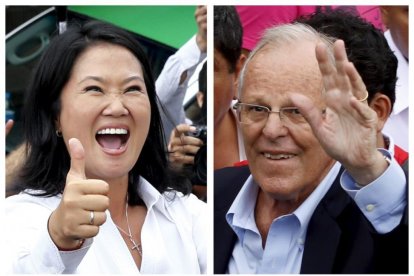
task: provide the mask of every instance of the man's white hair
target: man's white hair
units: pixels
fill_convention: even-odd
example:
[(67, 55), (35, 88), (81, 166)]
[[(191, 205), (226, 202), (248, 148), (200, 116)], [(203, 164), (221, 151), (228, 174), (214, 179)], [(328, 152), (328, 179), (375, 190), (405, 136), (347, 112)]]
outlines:
[(294, 23), (290, 24), (285, 24), (269, 28), (264, 33), (262, 37), (247, 59), (240, 73), (238, 84), (238, 96), (240, 100), (241, 95), (241, 91), (244, 83), (244, 79), (247, 66), (257, 53), (261, 51), (265, 46), (270, 45), (276, 49), (283, 45), (283, 46), (295, 44), (298, 45), (304, 41), (314, 41), (316, 46), (317, 42), (321, 42), (327, 46), (328, 54), (331, 61), (333, 64), (335, 62), (333, 52), (333, 43), (335, 39), (324, 34), (318, 32), (308, 25), (300, 23)]

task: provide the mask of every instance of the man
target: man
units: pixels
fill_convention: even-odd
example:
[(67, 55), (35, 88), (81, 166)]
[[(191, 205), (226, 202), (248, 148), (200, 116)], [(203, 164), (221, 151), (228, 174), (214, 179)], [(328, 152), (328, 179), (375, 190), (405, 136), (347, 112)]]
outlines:
[[(376, 112), (381, 126), (382, 132), (378, 130), (377, 147), (389, 149), (392, 154), (400, 165), (404, 166), (408, 171), (408, 153), (398, 145), (394, 144), (395, 140), (400, 141), (402, 137), (408, 130), (408, 125), (400, 127), (401, 135), (394, 133), (388, 133), (383, 129), (389, 122), (389, 117), (392, 111), (395, 111), (396, 91), (399, 89), (397, 84), (397, 59), (388, 45), (387, 41), (383, 33), (371, 24), (360, 17), (346, 11), (340, 10), (335, 10), (327, 12), (318, 12), (314, 14), (300, 18), (296, 21), (309, 25), (316, 30), (332, 37), (342, 39), (347, 47), (347, 54), (348, 58), (354, 65), (361, 77), (366, 87), (369, 94), (368, 101), (369, 106)], [(408, 98), (406, 106), (408, 107)]]
[[(214, 9), (214, 112), (214, 169), (232, 166), (245, 159), (243, 144), (235, 113), (232, 109), (232, 102), (236, 95), (236, 81), (240, 70), (245, 59), (245, 56), (241, 54), (242, 34), (242, 29), (238, 14), (234, 7), (226, 6), (215, 6)], [(193, 162), (192, 158), (188, 156), (188, 153), (195, 153), (194, 148), (200, 146), (195, 140), (188, 137), (183, 138), (182, 134), (187, 132), (194, 131), (190, 125), (180, 124), (172, 131), (169, 147), (169, 151), (175, 155), (183, 153), (187, 162)]]
[(407, 204), (406, 181), (403, 171), (389, 152), (377, 149), (377, 138), (381, 123), (375, 111), (367, 105), (368, 92), (354, 67), (347, 59), (343, 42), (336, 41), (333, 50), (330, 40), (301, 24), (279, 26), (269, 30), (245, 63), (239, 82), (239, 102), (236, 106), (241, 127), (249, 167), (220, 169), (215, 175), (215, 273), (389, 273), (408, 272), (408, 226), (403, 218)]
[(180, 124), (178, 125), (172, 130), (168, 144), (169, 158), (173, 165), (191, 180), (192, 186), (192, 192), (200, 199), (207, 202), (207, 177), (206, 173), (207, 151), (206, 137), (207, 113), (207, 60), (203, 65), (199, 73), (198, 82), (199, 89), (196, 95), (199, 108), (199, 112), (193, 121), (194, 125)]
[(236, 117), (232, 109), (232, 102), (236, 95), (236, 83), (239, 72), (245, 59), (245, 55), (241, 55), (242, 35), (242, 29), (238, 14), (234, 7), (230, 6), (214, 6), (214, 169), (232, 166), (236, 163), (245, 159), (243, 144)]
[(169, 57), (164, 66), (162, 71), (156, 81), (157, 95), (162, 106), (161, 111), (162, 120), (165, 137), (167, 142), (172, 130), (179, 124), (186, 122), (185, 113), (183, 107), (183, 103), (189, 82), (197, 67), (205, 60), (207, 53), (207, 6), (197, 6), (195, 13), (195, 20), (197, 24), (197, 32), (193, 37), (177, 50), (177, 52)]
[(408, 151), (408, 130), (409, 126), (408, 122), (409, 104), (408, 106), (409, 99), (408, 76), (409, 55), (408, 38), (409, 6), (381, 6), (380, 8), (383, 21), (388, 30), (384, 34), (392, 51), (398, 59), (398, 68), (397, 73), (398, 79), (396, 89), (396, 99), (393, 111), (384, 128), (384, 132), (394, 137), (397, 144), (401, 146)]

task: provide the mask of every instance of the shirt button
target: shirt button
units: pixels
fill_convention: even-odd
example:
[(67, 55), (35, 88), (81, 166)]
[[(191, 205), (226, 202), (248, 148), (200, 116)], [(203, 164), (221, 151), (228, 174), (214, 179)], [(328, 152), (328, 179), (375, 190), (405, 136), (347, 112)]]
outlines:
[(374, 210), (375, 206), (373, 204), (369, 204), (367, 205), (366, 206), (366, 211), (370, 212)]
[(300, 238), (297, 240), (297, 241), (299, 245), (303, 245), (304, 244), (304, 240)]

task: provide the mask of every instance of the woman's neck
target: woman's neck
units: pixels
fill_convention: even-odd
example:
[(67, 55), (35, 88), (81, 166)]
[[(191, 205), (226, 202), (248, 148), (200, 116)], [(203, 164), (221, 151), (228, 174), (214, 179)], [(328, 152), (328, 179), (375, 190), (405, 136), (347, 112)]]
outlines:
[(119, 179), (115, 179), (107, 180), (107, 181), (109, 185), (109, 191), (108, 196), (110, 201), (109, 204), (109, 210), (111, 214), (111, 217), (115, 217), (124, 216), (127, 197), (128, 187), (128, 175)]

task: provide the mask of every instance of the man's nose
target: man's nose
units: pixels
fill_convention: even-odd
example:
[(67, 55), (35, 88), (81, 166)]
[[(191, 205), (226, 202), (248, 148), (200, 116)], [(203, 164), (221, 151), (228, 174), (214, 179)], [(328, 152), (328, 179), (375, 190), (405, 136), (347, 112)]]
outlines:
[(283, 120), (281, 120), (280, 113), (278, 112), (271, 112), (273, 113), (269, 113), (269, 115), (266, 121), (262, 131), (264, 136), (270, 139), (275, 139), (279, 137), (280, 136), (285, 136), (287, 133), (287, 129)]

